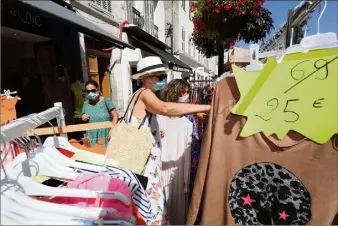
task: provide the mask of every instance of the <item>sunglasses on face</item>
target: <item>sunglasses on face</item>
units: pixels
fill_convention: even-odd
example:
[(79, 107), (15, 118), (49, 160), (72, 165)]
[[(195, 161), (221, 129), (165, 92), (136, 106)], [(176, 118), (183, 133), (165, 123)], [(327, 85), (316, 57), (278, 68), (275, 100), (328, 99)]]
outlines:
[(150, 77), (153, 77), (158, 78), (158, 81), (162, 81), (167, 79), (167, 75), (165, 74), (161, 74), (163, 75), (155, 75)]
[(83, 93), (89, 94), (87, 93), (93, 93), (97, 92), (97, 89), (92, 89), (90, 90), (83, 90)]

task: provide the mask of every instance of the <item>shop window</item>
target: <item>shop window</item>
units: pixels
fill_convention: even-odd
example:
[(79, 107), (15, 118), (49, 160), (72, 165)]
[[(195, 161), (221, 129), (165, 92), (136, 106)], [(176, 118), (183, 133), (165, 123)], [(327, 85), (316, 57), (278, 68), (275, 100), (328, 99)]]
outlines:
[(102, 10), (107, 13), (109, 13), (110, 16), (112, 12), (112, 9), (111, 0), (90, 0), (90, 6), (91, 6), (101, 11)]

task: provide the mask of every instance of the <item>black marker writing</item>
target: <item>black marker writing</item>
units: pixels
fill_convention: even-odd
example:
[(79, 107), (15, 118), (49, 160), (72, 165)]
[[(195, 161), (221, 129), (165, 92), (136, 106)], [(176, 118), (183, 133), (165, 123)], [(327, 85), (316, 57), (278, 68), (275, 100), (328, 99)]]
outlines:
[[(314, 67), (318, 70), (322, 68), (325, 68), (324, 74), (325, 74), (324, 78), (316, 78), (318, 77), (314, 78), (320, 80), (325, 80), (328, 76), (328, 65), (326, 60), (320, 59), (318, 60), (314, 63)], [(322, 63), (322, 65), (319, 65), (317, 64)]]
[[(337, 56), (331, 60), (320, 66), (317, 65), (319, 62), (326, 61), (322, 59), (317, 60), (314, 64), (314, 67), (317, 69), (305, 77), (301, 79), (295, 84), (285, 91), (284, 94), (285, 94), (295, 87), (297, 86), (304, 81), (320, 70), (320, 69), (325, 68), (326, 76), (323, 78), (316, 78), (322, 80), (327, 78), (328, 74), (328, 68), (327, 66), (334, 61), (338, 59), (338, 56)], [(291, 76), (293, 76), (292, 73), (295, 71), (293, 66), (292, 70), (291, 68)], [(296, 65), (296, 66), (300, 64), (300, 63)], [(296, 79), (294, 77), (292, 78)], [(298, 71), (300, 71), (299, 69)]]
[(316, 108), (322, 108), (323, 106), (322, 107), (322, 102), (320, 102), (324, 100), (324, 98), (321, 98), (319, 99), (315, 101), (314, 100), (313, 107)]
[(291, 100), (287, 100), (285, 107), (283, 112), (286, 113), (290, 114), (288, 115), (294, 115), (292, 116), (296, 119), (292, 120), (283, 120), (286, 122), (294, 122), (298, 121), (299, 117), (298, 113), (296, 113), (296, 112), (289, 109), (287, 109), (290, 101), (291, 102), (299, 101), (299, 99), (289, 99)]
[(275, 107), (269, 112), (263, 115), (254, 115), (260, 118), (265, 121), (269, 121), (271, 118), (272, 117), (268, 118), (265, 118), (265, 116), (269, 115), (271, 113), (275, 110), (276, 110), (279, 104), (279, 102), (277, 98), (272, 98), (274, 99), (269, 100), (266, 105), (271, 107), (272, 105), (272, 108), (275, 104)]
[(309, 61), (310, 60), (306, 60), (304, 61), (303, 61), (299, 63), (298, 63), (292, 68), (290, 72), (291, 76), (294, 80), (298, 80), (303, 78), (305, 74), (304, 70), (297, 70), (296, 68), (297, 66)]

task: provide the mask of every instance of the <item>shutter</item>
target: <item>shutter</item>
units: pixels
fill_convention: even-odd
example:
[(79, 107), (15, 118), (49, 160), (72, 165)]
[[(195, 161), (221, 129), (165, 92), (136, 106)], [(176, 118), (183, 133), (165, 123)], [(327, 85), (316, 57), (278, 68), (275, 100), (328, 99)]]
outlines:
[(101, 2), (102, 4), (101, 0), (92, 0), (90, 1), (99, 6), (102, 6)]
[(133, 23), (133, 8), (132, 10), (133, 6), (133, 0), (129, 0), (125, 1), (127, 2), (127, 17), (129, 22), (132, 23)]
[(149, 23), (150, 27), (150, 34), (154, 36), (154, 2), (152, 0), (148, 0), (149, 4), (149, 16), (150, 14), (149, 22), (150, 24)]
[(93, 3), (106, 11), (110, 13), (112, 13), (112, 9), (111, 0), (89, 0)]
[(144, 3), (145, 10), (144, 11), (145, 23), (144, 30), (149, 33), (149, 15), (148, 4), (148, 0), (145, 0)]
[(111, 4), (111, 0), (103, 0), (101, 1), (102, 3), (102, 8), (106, 10), (106, 11), (111, 13), (112, 11)]

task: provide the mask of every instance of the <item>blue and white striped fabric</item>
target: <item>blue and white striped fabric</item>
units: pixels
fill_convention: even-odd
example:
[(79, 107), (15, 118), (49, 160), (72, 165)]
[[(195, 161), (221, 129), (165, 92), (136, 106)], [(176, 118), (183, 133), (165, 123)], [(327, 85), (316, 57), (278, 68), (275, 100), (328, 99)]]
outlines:
[(145, 220), (148, 226), (151, 222), (151, 210), (149, 198), (146, 195), (145, 191), (142, 186), (140, 182), (133, 172), (127, 169), (115, 168), (116, 167), (105, 166), (106, 170), (102, 171), (102, 173), (106, 173), (110, 175), (111, 177), (116, 178), (122, 180), (127, 184), (131, 191), (133, 201), (139, 212)]
[[(102, 167), (101, 173), (103, 173), (107, 174), (113, 178), (119, 179), (124, 181), (128, 186), (130, 190), (132, 195), (133, 201), (140, 214), (144, 219), (147, 225), (150, 225), (151, 223), (152, 216), (151, 211), (150, 201), (146, 194), (145, 190), (143, 188), (141, 183), (133, 172), (127, 169), (123, 169), (109, 166), (104, 166), (106, 167)], [(81, 173), (82, 172), (94, 172), (92, 171), (81, 169), (77, 169), (77, 172)]]

